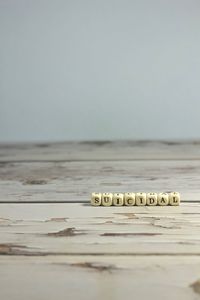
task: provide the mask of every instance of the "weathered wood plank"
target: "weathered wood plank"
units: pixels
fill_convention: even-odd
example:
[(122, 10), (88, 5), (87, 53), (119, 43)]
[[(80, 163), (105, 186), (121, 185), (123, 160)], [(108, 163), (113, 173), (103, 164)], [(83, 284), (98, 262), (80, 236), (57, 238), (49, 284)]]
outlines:
[(33, 300), (38, 299), (48, 300), (55, 299), (59, 294), (59, 299), (85, 299), (90, 300), (97, 299), (133, 299), (133, 297), (139, 299), (157, 299), (161, 297), (167, 300), (176, 299), (189, 300), (198, 299), (199, 293), (198, 284), (200, 269), (200, 260), (197, 256), (189, 259), (185, 257), (174, 258), (168, 257), (162, 259), (155, 257), (146, 258), (142, 257), (135, 259), (131, 257), (94, 257), (88, 256), (86, 257), (55, 257), (41, 258), (36, 260), (31, 258), (18, 258), (14, 257), (10, 258), (5, 257), (0, 259), (0, 299), (16, 300), (27, 299)]
[[(182, 203), (180, 207), (92, 207), (87, 204), (35, 204), (4, 204), (0, 203), (0, 299), (18, 300), (25, 299), (51, 300), (59, 296), (59, 299), (122, 299), (156, 299), (161, 297), (165, 299), (198, 299), (200, 291), (200, 203)], [(200, 141), (186, 142), (151, 142), (147, 141), (111, 142), (100, 142), (64, 143), (29, 145), (0, 145), (0, 201), (11, 202), (50, 202), (88, 201), (91, 191), (163, 191), (176, 190), (182, 193), (182, 201), (200, 200), (200, 194), (198, 186), (200, 177)]]
[(71, 299), (91, 300), (95, 299), (99, 300), (104, 299), (118, 300), (125, 299), (129, 300), (136, 299), (160, 299), (169, 300), (174, 299), (179, 300), (195, 300), (199, 299), (200, 289), (200, 257), (187, 257), (183, 256), (177, 257), (135, 257), (129, 256), (125, 257), (119, 256), (53, 256), (36, 258), (28, 257), (9, 257), (5, 256), (0, 258), (0, 299), (19, 300), (23, 299), (36, 300), (53, 300), (59, 297), (60, 300)]
[(53, 161), (94, 160), (144, 160), (148, 159), (157, 160), (163, 159), (178, 160), (200, 160), (200, 140), (194, 140), (192, 141), (109, 141), (77, 142), (50, 143), (30, 144), (0, 144), (0, 161)]
[(0, 201), (14, 202), (47, 202), (51, 201), (58, 202), (85, 202), (90, 201), (90, 195), (92, 191), (109, 192), (143, 191), (145, 192), (154, 191), (158, 192), (163, 191), (180, 191), (182, 201), (200, 201), (200, 195), (199, 185), (200, 179), (200, 161), (100, 161), (98, 162), (64, 162), (4, 163), (0, 164)]
[(58, 255), (65, 254), (69, 255), (80, 254), (97, 254), (108, 255), (118, 254), (125, 255), (129, 254), (136, 255), (177, 255), (182, 254), (189, 255), (200, 254), (200, 203), (186, 203), (178, 207), (113, 207), (105, 208), (93, 207), (83, 204), (0, 204), (0, 254), (9, 255), (38, 256), (57, 254)]

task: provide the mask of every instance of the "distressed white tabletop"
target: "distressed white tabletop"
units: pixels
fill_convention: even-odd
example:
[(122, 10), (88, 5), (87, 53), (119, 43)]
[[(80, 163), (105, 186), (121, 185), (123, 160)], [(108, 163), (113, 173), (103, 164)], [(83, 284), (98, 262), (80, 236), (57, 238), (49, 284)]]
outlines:
[[(0, 145), (0, 300), (32, 300), (75, 299), (117, 299), (186, 299), (200, 299), (200, 193), (199, 189), (200, 177), (200, 141), (120, 141), (112, 142), (105, 141), (101, 142), (70, 142), (66, 143), (27, 145)], [(173, 190), (181, 192), (182, 200), (180, 207), (92, 207), (88, 204), (91, 191), (171, 191)]]

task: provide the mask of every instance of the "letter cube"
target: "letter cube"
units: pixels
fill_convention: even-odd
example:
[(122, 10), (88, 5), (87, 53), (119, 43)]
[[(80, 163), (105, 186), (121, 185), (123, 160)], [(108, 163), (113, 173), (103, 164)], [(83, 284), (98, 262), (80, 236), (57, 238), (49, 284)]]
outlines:
[(111, 206), (113, 201), (112, 202), (113, 198), (113, 194), (111, 193), (103, 193), (102, 196), (102, 205), (105, 206)]
[(165, 206), (169, 204), (169, 195), (166, 193), (159, 193), (158, 196), (158, 205), (163, 206)]
[(169, 195), (169, 204), (173, 206), (177, 206), (180, 205), (180, 194), (177, 192), (171, 192)]
[(101, 204), (101, 193), (97, 193), (93, 192), (91, 196), (91, 204), (94, 206), (100, 206)]
[(124, 204), (124, 195), (121, 193), (114, 193), (113, 196), (113, 205), (116, 206), (123, 206)]
[(140, 192), (141, 193), (136, 193), (136, 205), (139, 206), (145, 206), (146, 204), (146, 193)]
[(135, 193), (125, 193), (124, 196), (124, 202), (125, 206), (131, 206), (135, 205)]
[(157, 205), (158, 201), (157, 200), (157, 193), (151, 192), (149, 193), (147, 193), (146, 200), (146, 204), (149, 206), (153, 206)]

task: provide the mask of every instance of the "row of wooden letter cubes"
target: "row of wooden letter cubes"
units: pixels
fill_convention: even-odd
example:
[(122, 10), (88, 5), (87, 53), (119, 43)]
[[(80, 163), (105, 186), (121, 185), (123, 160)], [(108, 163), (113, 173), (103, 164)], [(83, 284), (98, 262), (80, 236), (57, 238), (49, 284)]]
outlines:
[(154, 193), (152, 192), (148, 193), (141, 192), (137, 193), (92, 193), (91, 198), (91, 204), (94, 206), (113, 206), (111, 205), (118, 206), (135, 206), (133, 205), (140, 206), (146, 206), (144, 205), (153, 206), (157, 206), (155, 205), (164, 206), (169, 205), (176, 206), (180, 204), (180, 195), (178, 192), (164, 193)]

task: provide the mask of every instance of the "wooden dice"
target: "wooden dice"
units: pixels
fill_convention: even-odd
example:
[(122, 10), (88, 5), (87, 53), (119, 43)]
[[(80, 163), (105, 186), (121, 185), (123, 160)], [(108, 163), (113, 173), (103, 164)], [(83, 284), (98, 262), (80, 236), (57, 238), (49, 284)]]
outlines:
[(125, 193), (124, 196), (124, 205), (127, 206), (134, 206), (135, 204), (135, 193)]
[(158, 196), (158, 205), (163, 206), (165, 206), (169, 204), (169, 195), (166, 193), (159, 193)]
[(97, 193), (93, 192), (91, 196), (91, 205), (96, 206), (151, 206), (168, 206), (166, 205), (176, 206), (180, 205), (180, 195), (178, 192), (164, 193), (159, 193), (159, 194), (152, 192), (148, 193), (140, 192), (134, 193), (130, 192), (124, 193)]
[(124, 195), (121, 193), (114, 193), (113, 196), (113, 205), (116, 206), (123, 206), (124, 204)]
[(146, 204), (146, 193), (140, 192), (141, 193), (136, 193), (136, 205), (139, 206), (145, 206)]
[(113, 194), (111, 193), (103, 193), (102, 196), (102, 205), (105, 206), (111, 206), (113, 203)]
[(177, 206), (180, 205), (180, 193), (176, 192), (171, 192), (169, 195), (169, 204), (173, 206)]
[(146, 200), (146, 204), (150, 206), (154, 206), (158, 204), (157, 197), (158, 199), (157, 194), (158, 193), (156, 193), (150, 192), (152, 193), (147, 193)]
[(94, 206), (100, 206), (102, 203), (102, 199), (101, 201), (102, 197), (101, 193), (94, 193), (96, 192), (92, 193), (91, 198), (91, 204)]

